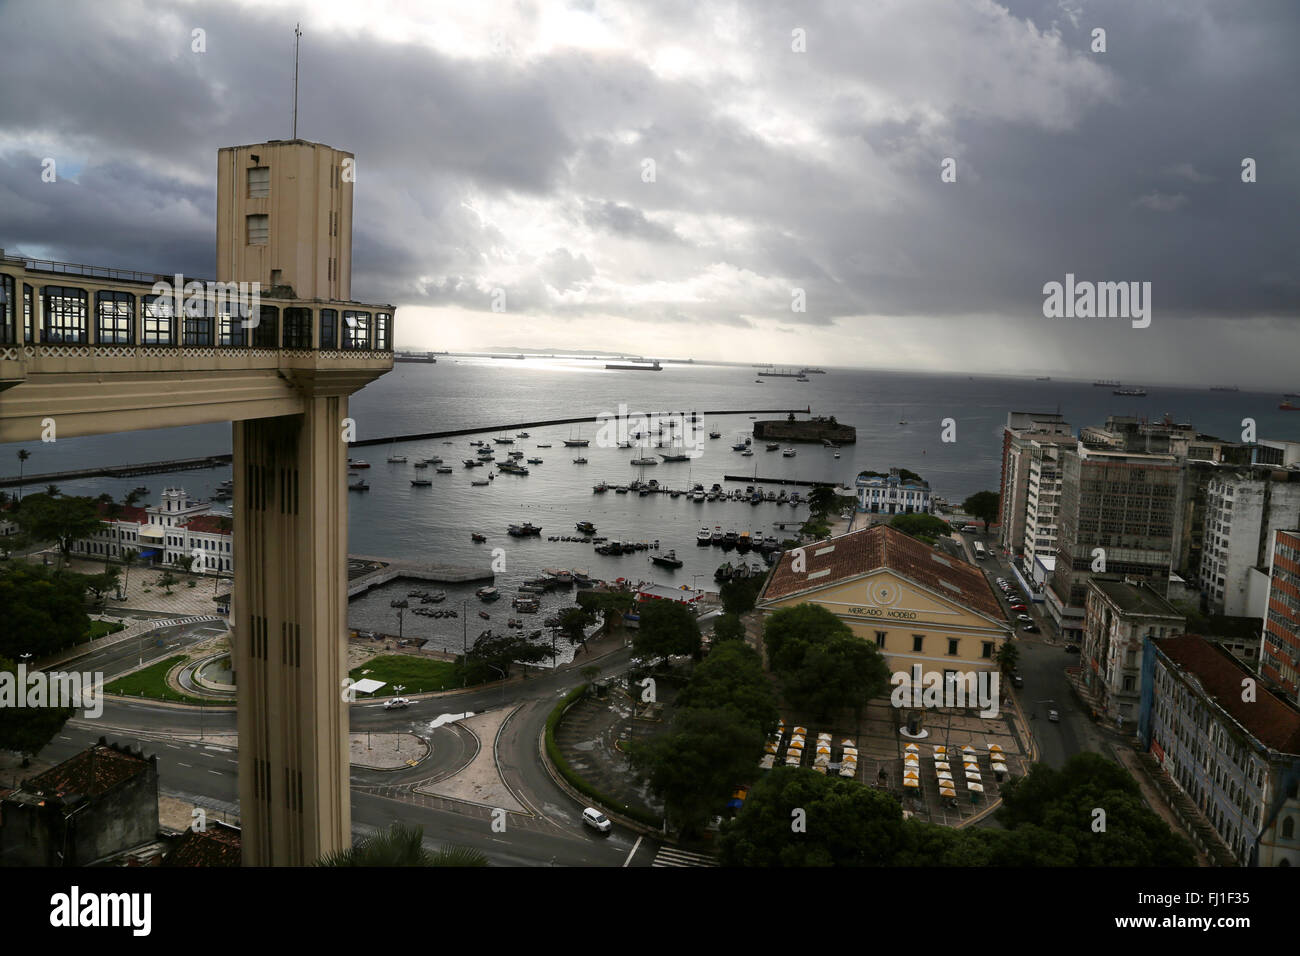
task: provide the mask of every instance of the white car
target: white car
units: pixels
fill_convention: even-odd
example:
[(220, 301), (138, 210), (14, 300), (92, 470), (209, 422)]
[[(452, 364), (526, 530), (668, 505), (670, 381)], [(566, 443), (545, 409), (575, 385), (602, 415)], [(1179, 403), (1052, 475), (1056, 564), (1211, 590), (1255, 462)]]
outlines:
[(394, 697), (385, 702), (384, 709), (400, 709), (408, 707), (412, 702), (408, 699), (403, 697)]
[(1048, 720), (1051, 722), (1059, 722), (1060, 719), (1058, 711), (1054, 710), (1049, 710), (1048, 715)]
[(1022, 614), (1018, 614), (1018, 619), (1025, 622), (1031, 622), (1032, 624), (1033, 618), (1026, 614), (1020, 613)]
[(587, 807), (582, 812), (582, 822), (602, 833), (609, 832), (612, 826), (611, 822), (602, 812), (595, 808)]

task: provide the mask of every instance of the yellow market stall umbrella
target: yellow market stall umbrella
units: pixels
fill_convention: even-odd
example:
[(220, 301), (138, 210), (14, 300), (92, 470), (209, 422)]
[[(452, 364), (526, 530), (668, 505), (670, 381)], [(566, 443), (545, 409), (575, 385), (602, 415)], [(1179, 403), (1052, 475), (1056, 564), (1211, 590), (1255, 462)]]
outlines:
[(902, 784), (906, 787), (913, 788), (919, 788), (920, 786), (919, 780), (904, 779)]

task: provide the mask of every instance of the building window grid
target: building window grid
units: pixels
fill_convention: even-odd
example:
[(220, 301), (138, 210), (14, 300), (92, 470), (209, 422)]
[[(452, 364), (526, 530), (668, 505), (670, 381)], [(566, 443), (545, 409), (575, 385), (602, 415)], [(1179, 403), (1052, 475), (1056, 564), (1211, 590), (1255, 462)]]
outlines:
[(47, 343), (88, 344), (88, 297), (86, 291), (78, 288), (55, 286), (45, 286), (42, 290), (44, 318), (41, 331), (41, 341)]
[(96, 291), (96, 345), (132, 345), (134, 313), (134, 296), (126, 292)]

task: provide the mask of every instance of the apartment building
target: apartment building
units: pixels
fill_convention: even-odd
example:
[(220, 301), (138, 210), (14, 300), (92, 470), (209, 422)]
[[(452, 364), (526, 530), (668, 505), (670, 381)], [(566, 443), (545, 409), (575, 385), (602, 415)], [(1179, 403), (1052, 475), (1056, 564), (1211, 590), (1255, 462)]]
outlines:
[(1295, 830), (1300, 824), (1300, 710), (1282, 697), (1255, 685), (1253, 672), (1224, 650), (1194, 634), (1147, 640), (1143, 663), (1139, 738), (1170, 776), (1202, 812), (1242, 866), (1300, 866), (1300, 841)]
[(1136, 728), (1141, 692), (1140, 686), (1142, 659), (1145, 638), (1162, 638), (1185, 631), (1186, 618), (1146, 583), (1112, 577), (1096, 577), (1088, 581), (1084, 620), (1084, 634), (1081, 652), (1081, 681), (1103, 717), (1118, 721), (1119, 726)]
[(1026, 518), (1032, 455), (1032, 443), (1061, 439), (1073, 442), (1072, 428), (1059, 413), (1011, 412), (1008, 416), (1003, 432), (1002, 463), (1000, 489), (999, 548), (1020, 555), (1024, 547)]
[(1222, 469), (1206, 483), (1203, 541), (1198, 577), (1204, 608), (1212, 613), (1234, 616), (1264, 616), (1268, 580), (1262, 569), (1269, 565), (1275, 531), (1300, 526), (1300, 470), (1257, 469)]
[(1260, 673), (1291, 700), (1300, 704), (1300, 530), (1276, 530), (1270, 556), (1269, 583), (1260, 652)]

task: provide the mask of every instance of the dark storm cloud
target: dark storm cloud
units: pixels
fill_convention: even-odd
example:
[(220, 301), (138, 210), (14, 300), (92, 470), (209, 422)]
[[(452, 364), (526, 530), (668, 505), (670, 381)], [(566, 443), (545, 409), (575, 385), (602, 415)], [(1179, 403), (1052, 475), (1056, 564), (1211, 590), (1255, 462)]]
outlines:
[[(503, 5), (496, 14), (505, 55), (432, 46), (416, 29), (394, 42), (359, 29), (305, 28), (300, 135), (357, 152), (354, 296), (490, 313), (492, 288), (507, 288), (511, 312), (528, 311), (537, 330), (583, 315), (756, 329), (763, 324), (881, 338), (881, 327), (863, 316), (928, 322), (1004, 315), (1039, 354), (1085, 355), (1087, 341), (1112, 354), (1116, 346), (1042, 319), (1043, 285), (1072, 273), (1082, 279), (1151, 281), (1157, 322), (1216, 323), (1255, 316), (1275, 335), (1296, 326), (1300, 289), (1294, 210), (1300, 206), (1295, 60), (1300, 8), (1288, 2), (1007, 0), (849, 4), (820, 0), (733, 6), (674, 0), (645, 7), (573, 4), (608, 26), (622, 46), (529, 48), (555, 4)], [(0, 98), (0, 247), (145, 270), (211, 272), (216, 148), (288, 135), (293, 13), (260, 7), (18, 3), (0, 7), (0, 35), (29, 37), (0, 56), (0, 88), (25, 92)], [(39, 160), (52, 152), (74, 172), (55, 186), (39, 181)], [(1173, 355), (1192, 360), (1198, 337), (1152, 337)], [(208, 53), (190, 53), (190, 30), (206, 29)], [(1258, 161), (1258, 183), (1240, 181), (1245, 156)], [(1256, 357), (1244, 352), (1218, 360), (1250, 370)], [(1106, 53), (1089, 50), (1094, 27), (1106, 29)], [(957, 182), (940, 182), (940, 163), (956, 160)], [(790, 311), (792, 289), (805, 290), (807, 312)], [(1015, 365), (1026, 357), (991, 343), (992, 353)], [(806, 32), (807, 53), (790, 50), (794, 28)]]

